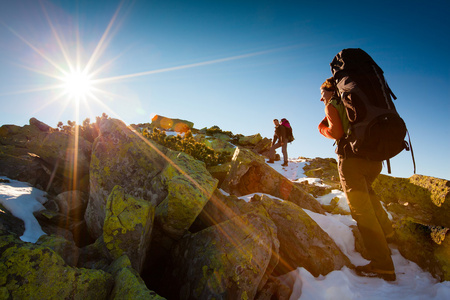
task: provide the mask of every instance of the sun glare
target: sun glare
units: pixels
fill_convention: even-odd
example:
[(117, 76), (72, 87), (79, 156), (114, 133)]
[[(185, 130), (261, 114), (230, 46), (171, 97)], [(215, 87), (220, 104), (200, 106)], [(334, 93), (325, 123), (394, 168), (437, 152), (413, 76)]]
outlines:
[(77, 99), (85, 97), (91, 92), (92, 86), (92, 81), (89, 75), (79, 71), (74, 71), (66, 75), (66, 76), (63, 80), (63, 87), (65, 92), (71, 97)]

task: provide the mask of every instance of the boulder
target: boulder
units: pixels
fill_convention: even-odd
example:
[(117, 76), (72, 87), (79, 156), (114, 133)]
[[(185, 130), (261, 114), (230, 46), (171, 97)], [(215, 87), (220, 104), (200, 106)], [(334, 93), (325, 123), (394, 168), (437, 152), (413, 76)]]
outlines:
[(166, 156), (168, 150), (142, 137), (135, 131), (130, 130), (122, 121), (114, 119), (107, 119), (100, 122), (100, 134), (94, 143), (90, 168), (90, 188), (89, 201), (86, 209), (85, 218), (92, 238), (98, 238), (103, 232), (102, 228), (104, 223), (106, 202), (115, 185), (120, 185), (126, 194), (151, 202), (155, 205), (159, 204), (167, 196), (167, 189), (158, 176), (168, 163)]
[(40, 131), (45, 132), (50, 132), (54, 129), (53, 128), (46, 124), (40, 121), (33, 117), (29, 121), (30, 125), (33, 125), (37, 127)]
[(303, 208), (319, 213), (324, 213), (324, 210), (316, 199), (306, 192), (300, 187), (289, 180), (265, 163), (264, 158), (256, 154), (250, 150), (238, 147), (236, 150), (232, 159), (232, 166), (230, 171), (221, 186), (226, 192), (240, 196), (256, 193), (265, 193), (294, 203)]
[(84, 214), (88, 201), (88, 195), (81, 191), (75, 190), (67, 191), (57, 195), (55, 198), (55, 202), (57, 203), (60, 213), (69, 216), (73, 219), (77, 221), (84, 219)]
[(135, 299), (162, 300), (166, 299), (148, 289), (144, 282), (136, 271), (136, 270), (132, 268), (131, 263), (127, 255), (122, 255), (113, 262), (108, 268), (108, 272), (111, 273), (114, 277), (115, 284), (110, 296), (109, 297), (110, 300)]
[(239, 136), (238, 142), (240, 145), (247, 146), (255, 146), (260, 142), (262, 141), (262, 138), (260, 134), (258, 132), (258, 134), (247, 136)]
[[(86, 141), (81, 137), (75, 137), (62, 132), (44, 132), (34, 125), (28, 125), (21, 127), (10, 125), (5, 125), (0, 128), (0, 174), (23, 181), (29, 181), (26, 174), (27, 170), (37, 178), (45, 174), (45, 183), (41, 183), (42, 188), (48, 190), (55, 179), (62, 179), (57, 184), (66, 184), (65, 189), (87, 189), (87, 185), (82, 185), (88, 182), (86, 178), (89, 174), (89, 166), (91, 147), (91, 143)], [(60, 186), (57, 190), (62, 190)]]
[(313, 276), (326, 275), (335, 270), (339, 270), (344, 266), (351, 266), (349, 259), (345, 256), (329, 235), (307, 214), (298, 206), (290, 202), (273, 199), (265, 195), (261, 196), (256, 195), (251, 199), (251, 203), (258, 205), (262, 205), (268, 213), (277, 228), (277, 237), (280, 243), (279, 254), (279, 263), (274, 271), (273, 276), (283, 275), (300, 267), (307, 269)]
[(141, 272), (149, 246), (153, 224), (155, 207), (149, 202), (141, 199), (137, 199), (124, 193), (123, 188), (116, 186), (113, 190), (108, 198), (106, 209), (106, 215), (103, 230), (103, 240), (113, 260), (125, 255), (131, 258), (131, 264), (137, 272)]
[(396, 242), (399, 251), (405, 258), (414, 262), (423, 269), (431, 273), (433, 276), (441, 281), (450, 281), (450, 238), (447, 230), (443, 230), (443, 235), (447, 237), (441, 239), (440, 243), (436, 243), (432, 236), (434, 229), (423, 225), (404, 220), (395, 222)]
[(19, 241), (11, 235), (2, 235), (0, 238), (0, 249), (2, 249), (0, 259), (0, 278), (1, 294), (3, 299), (27, 299), (31, 295), (36, 299), (107, 299), (114, 282), (111, 275), (101, 270), (78, 269), (66, 265), (63, 259), (57, 254), (49, 248)]
[(152, 119), (152, 121), (151, 126), (160, 128), (166, 130), (174, 131), (182, 133), (190, 130), (193, 128), (194, 124), (191, 122), (184, 120), (169, 118), (163, 116), (157, 115), (155, 115)]
[(239, 216), (196, 233), (187, 235), (173, 248), (171, 260), (173, 267), (167, 275), (165, 282), (171, 282), (170, 288), (174, 293), (174, 298), (185, 299), (253, 299), (259, 289), (263, 287), (267, 281), (269, 275), (278, 261), (278, 241), (276, 237), (276, 228), (263, 209), (257, 209), (250, 213)]
[(385, 175), (379, 175), (372, 185), (375, 192), (386, 205), (389, 211), (401, 219), (406, 219), (420, 224), (432, 226), (438, 226), (450, 228), (450, 193), (450, 181), (421, 175), (415, 175), (409, 178), (397, 178)]
[(210, 198), (217, 186), (218, 180), (212, 177), (207, 170), (204, 163), (194, 159), (190, 156), (181, 152), (180, 153), (171, 151), (166, 155), (171, 162), (161, 173), (162, 181), (166, 184), (168, 193), (166, 198), (156, 207), (156, 220), (166, 235), (174, 239), (179, 239), (192, 224), (200, 213)]

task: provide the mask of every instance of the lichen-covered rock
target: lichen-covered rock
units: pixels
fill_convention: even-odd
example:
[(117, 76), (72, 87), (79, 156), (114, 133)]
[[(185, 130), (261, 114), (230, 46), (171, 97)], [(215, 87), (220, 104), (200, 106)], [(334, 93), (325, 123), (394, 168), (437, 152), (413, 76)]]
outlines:
[[(51, 188), (50, 178), (55, 178), (51, 183), (60, 185), (65, 182), (61, 178), (65, 179), (71, 183), (77, 183), (79, 189), (86, 190), (88, 180), (90, 155), (92, 144), (81, 137), (77, 137), (61, 132), (43, 131), (35, 125), (27, 125), (22, 127), (11, 125), (5, 125), (0, 128), (0, 175), (4, 175), (10, 178), (25, 181), (30, 181), (26, 173), (26, 168), (32, 173), (41, 173), (32, 175), (36, 177), (45, 177), (45, 184), (39, 184), (44, 188)], [(57, 192), (63, 189), (60, 187), (56, 187)], [(72, 189), (77, 187), (71, 186)], [(77, 178), (73, 178), (76, 174)]]
[(80, 254), (80, 250), (74, 243), (67, 240), (59, 236), (51, 235), (45, 235), (40, 237), (36, 244), (44, 248), (45, 247), (49, 248), (58, 254), (65, 262), (68, 266), (76, 267), (78, 263), (78, 259)]
[(173, 297), (183, 299), (253, 299), (257, 291), (264, 286), (271, 272), (278, 261), (278, 241), (276, 237), (276, 228), (263, 209), (256, 209), (254, 212), (239, 216), (191, 235), (185, 236), (174, 249), (172, 253), (172, 261), (174, 266), (166, 282), (170, 282), (176, 292)]
[(317, 157), (313, 159), (307, 159), (308, 163), (303, 168), (305, 175), (312, 178), (320, 178), (323, 182), (331, 187), (331, 188), (336, 189), (340, 188), (340, 179), (338, 171), (337, 161), (333, 158), (321, 158)]
[(106, 201), (114, 186), (120, 185), (126, 194), (151, 202), (155, 205), (159, 204), (167, 195), (166, 187), (158, 176), (168, 163), (165, 152), (168, 150), (140, 136), (137, 132), (130, 129), (120, 120), (110, 119), (101, 121), (100, 128), (100, 136), (94, 141), (90, 170), (90, 194), (85, 217), (90, 234), (94, 238), (98, 238), (103, 232), (102, 228), (104, 223)]
[(277, 228), (277, 236), (280, 243), (279, 253), (280, 261), (274, 272), (274, 277), (285, 274), (300, 267), (305, 267), (313, 276), (325, 275), (335, 270), (339, 270), (344, 266), (351, 266), (349, 259), (345, 256), (329, 235), (307, 214), (298, 206), (290, 202), (273, 199), (265, 195), (261, 196), (256, 195), (252, 198), (251, 203), (260, 204), (265, 208)]
[(0, 295), (7, 296), (2, 299), (78, 299), (107, 299), (113, 285), (113, 281), (112, 276), (104, 271), (72, 268), (64, 263), (63, 259), (52, 250), (48, 248), (38, 246), (33, 244), (20, 242), (11, 235), (4, 235), (0, 237), (0, 286), (1, 288)]
[(115, 284), (110, 296), (109, 297), (110, 300), (121, 300), (126, 299), (141, 300), (163, 300), (166, 299), (156, 294), (155, 292), (148, 289), (144, 282), (136, 271), (136, 270), (131, 267), (131, 263), (127, 255), (123, 255), (117, 259), (109, 266), (108, 270), (114, 277)]
[(217, 186), (218, 180), (212, 177), (206, 169), (205, 164), (184, 153), (170, 152), (166, 155), (171, 162), (162, 172), (161, 176), (167, 187), (168, 194), (161, 204), (156, 207), (156, 220), (166, 234), (175, 239), (179, 239), (192, 224), (210, 198)]
[(405, 220), (395, 222), (396, 239), (396, 243), (401, 254), (407, 259), (417, 263), (420, 267), (429, 272), (436, 278), (442, 281), (450, 281), (450, 237), (447, 236), (439, 245), (430, 237), (432, 232), (430, 228), (426, 226)]
[(160, 128), (165, 130), (169, 130), (183, 133), (193, 128), (193, 123), (189, 121), (177, 119), (168, 118), (163, 116), (155, 115), (152, 119), (152, 121), (151, 126)]
[(450, 228), (450, 216), (449, 186), (449, 181), (421, 175), (415, 175), (409, 178), (397, 178), (385, 175), (379, 175), (373, 185), (374, 191), (387, 206), (388, 210), (393, 213), (399, 218), (430, 226), (440, 226)]
[(240, 145), (249, 146), (247, 145), (255, 146), (263, 139), (259, 133), (258, 134), (247, 136), (240, 136), (238, 140), (238, 142)]
[(150, 239), (153, 226), (154, 214), (155, 209), (152, 203), (141, 199), (137, 199), (124, 193), (124, 191), (120, 186), (116, 186), (113, 190), (108, 198), (106, 209), (106, 215), (103, 230), (103, 240), (113, 259), (116, 259), (123, 255), (128, 255), (131, 259), (131, 263), (133, 267), (137, 272), (141, 272), (150, 243)]
[(324, 210), (316, 199), (268, 165), (265, 161), (263, 157), (258, 155), (247, 149), (241, 148), (237, 148), (233, 156), (231, 169), (221, 186), (226, 192), (240, 196), (256, 193), (265, 193), (294, 203), (303, 208), (319, 213), (324, 213)]

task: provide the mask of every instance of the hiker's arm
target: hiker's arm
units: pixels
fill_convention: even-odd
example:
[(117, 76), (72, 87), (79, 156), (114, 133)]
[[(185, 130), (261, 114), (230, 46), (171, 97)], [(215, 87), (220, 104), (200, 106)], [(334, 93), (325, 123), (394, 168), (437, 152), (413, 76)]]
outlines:
[(333, 105), (326, 105), (325, 110), (326, 117), (321, 122), (318, 127), (320, 133), (326, 137), (332, 139), (339, 140), (344, 134), (342, 123), (337, 110)]
[(278, 139), (278, 135), (275, 133), (273, 138), (272, 141), (272, 146), (275, 145)]

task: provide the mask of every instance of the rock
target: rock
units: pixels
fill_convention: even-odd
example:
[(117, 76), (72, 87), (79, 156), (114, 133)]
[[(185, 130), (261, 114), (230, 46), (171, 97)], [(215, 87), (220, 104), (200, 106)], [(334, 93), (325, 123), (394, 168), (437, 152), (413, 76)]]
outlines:
[(214, 134), (214, 136), (213, 137), (209, 137), (202, 134), (197, 134), (194, 138), (197, 142), (201, 143), (212, 149), (216, 151), (223, 151), (228, 153), (232, 153), (234, 152), (236, 147), (230, 143), (231, 138), (224, 134)]
[(314, 178), (320, 178), (325, 184), (330, 186), (333, 189), (341, 189), (340, 184), (340, 179), (338, 171), (337, 163), (336, 159), (332, 158), (319, 158), (317, 157), (313, 159), (307, 159), (308, 164), (304, 166), (304, 172), (306, 176)]
[(319, 213), (324, 213), (324, 209), (320, 205), (318, 201), (297, 185), (293, 183), (265, 163), (264, 158), (254, 153), (250, 150), (241, 148), (237, 148), (233, 156), (231, 169), (221, 186), (222, 189), (231, 194), (241, 196), (259, 192), (268, 194), (294, 203), (303, 208)]
[(81, 191), (73, 190), (71, 191), (67, 191), (60, 194), (56, 196), (55, 200), (59, 208), (59, 212), (70, 217), (75, 220), (84, 220), (84, 214), (88, 201), (88, 196)]
[(21, 299), (27, 299), (31, 295), (36, 299), (107, 299), (108, 296), (113, 286), (113, 279), (111, 275), (103, 271), (99, 270), (78, 269), (66, 265), (61, 257), (49, 248), (19, 241), (10, 235), (4, 235), (0, 237), (0, 249), (2, 249), (0, 259), (0, 284), (3, 296), (8, 295), (4, 298)]
[(228, 173), (231, 169), (231, 164), (229, 161), (228, 163), (220, 164), (221, 165), (211, 166), (207, 167), (208, 172), (215, 178), (218, 179), (218, 186), (222, 186), (221, 185), (225, 179)]
[(161, 180), (159, 175), (168, 163), (166, 156), (166, 149), (142, 137), (136, 132), (129, 129), (122, 121), (114, 119), (102, 120), (100, 127), (100, 136), (94, 141), (90, 170), (90, 190), (89, 201), (86, 209), (85, 218), (92, 238), (98, 238), (103, 232), (102, 228), (104, 223), (106, 201), (114, 186), (120, 185), (126, 194), (148, 201), (156, 205), (163, 201), (167, 194), (167, 187)]
[(429, 227), (405, 220), (406, 221), (397, 221), (395, 225), (396, 239), (396, 243), (400, 252), (405, 258), (414, 262), (426, 271), (430, 272), (433, 276), (441, 281), (450, 281), (450, 238), (448, 232), (446, 238), (438, 245), (431, 237), (432, 231)]
[[(268, 157), (268, 152), (270, 150), (272, 142), (271, 139), (265, 138), (264, 138), (261, 140), (255, 145), (254, 146), (252, 150), (256, 153), (261, 154), (263, 154)], [(265, 155), (266, 153), (267, 155)]]
[(397, 178), (385, 175), (379, 175), (372, 185), (375, 192), (386, 205), (388, 210), (397, 216), (397, 218), (413, 221), (420, 224), (432, 226), (440, 226), (450, 228), (450, 208), (449, 191), (450, 182), (447, 180), (419, 175), (414, 175), (408, 179), (404, 178)]
[(314, 276), (325, 275), (335, 270), (339, 270), (344, 266), (351, 266), (349, 259), (345, 256), (328, 234), (324, 232), (320, 226), (303, 211), (304, 210), (291, 202), (272, 199), (265, 195), (261, 197), (257, 195), (251, 199), (251, 203), (263, 205), (270, 217), (277, 227), (277, 236), (280, 243), (279, 253), (280, 261), (275, 270), (273, 275), (277, 276), (285, 274), (302, 266)]
[(220, 191), (216, 190), (197, 218), (196, 223), (188, 230), (196, 232), (204, 229), (208, 227), (213, 226), (231, 219), (237, 216), (252, 212), (253, 206), (245, 201), (234, 196), (226, 196)]
[(172, 163), (168, 165), (161, 173), (162, 180), (167, 186), (168, 195), (156, 208), (156, 220), (166, 234), (175, 239), (179, 239), (192, 224), (210, 198), (217, 186), (218, 181), (210, 175), (206, 168), (204, 163), (194, 159), (185, 153), (181, 153), (170, 151), (167, 156)]
[[(48, 190), (52, 184), (69, 184), (63, 189), (78, 189), (72, 183), (78, 184), (79, 189), (86, 189), (87, 185), (83, 186), (83, 182), (87, 183), (86, 176), (89, 176), (89, 165), (91, 148), (91, 144), (79, 136), (76, 141), (74, 137), (62, 132), (44, 132), (40, 130), (34, 125), (28, 125), (21, 127), (10, 125), (5, 125), (0, 128), (0, 175), (4, 175), (10, 178), (29, 182), (36, 186), (39, 182), (41, 188)], [(35, 182), (30, 182), (29, 177), (34, 178)], [(57, 190), (62, 190), (62, 187), (58, 187)], [(28, 171), (32, 175), (27, 175)], [(74, 181), (75, 174), (77, 176)]]
[(33, 125), (37, 127), (40, 131), (45, 132), (50, 132), (54, 129), (53, 128), (46, 124), (40, 121), (33, 117), (29, 121), (30, 125)]
[(144, 282), (140, 277), (136, 270), (131, 267), (131, 263), (127, 255), (123, 255), (118, 258), (109, 266), (108, 270), (114, 277), (115, 284), (110, 296), (109, 297), (110, 300), (135, 299), (162, 300), (166, 298), (161, 297), (154, 292), (148, 289)]
[(262, 141), (262, 138), (260, 134), (258, 132), (258, 134), (247, 136), (240, 136), (238, 140), (238, 142), (240, 145), (247, 146), (252, 145), (250, 146), (255, 146), (260, 142)]
[(193, 123), (185, 120), (175, 119), (173, 119), (157, 115), (155, 115), (152, 119), (151, 127), (152, 126), (157, 127), (165, 130), (169, 130), (178, 132), (182, 133), (192, 129), (194, 125)]
[(141, 199), (132, 198), (132, 196), (125, 194), (123, 190), (120, 186), (116, 186), (113, 190), (108, 198), (106, 209), (106, 215), (103, 230), (103, 239), (112, 258), (116, 259), (123, 255), (126, 255), (131, 258), (131, 264), (136, 271), (140, 273), (148, 251), (153, 224), (155, 207), (149, 202)]
[(66, 264), (72, 267), (76, 267), (77, 266), (80, 253), (80, 249), (73, 243), (61, 237), (53, 235), (42, 235), (36, 243), (38, 245), (52, 249), (55, 252), (64, 260)]
[(23, 235), (23, 234), (25, 230), (24, 221), (12, 215), (12, 213), (7, 210), (1, 203), (0, 205), (0, 232), (4, 231), (10, 234), (14, 234), (18, 238)]
[(175, 298), (186, 299), (253, 299), (259, 289), (263, 287), (267, 281), (268, 276), (277, 262), (278, 244), (276, 237), (276, 229), (264, 210), (256, 210), (251, 213), (239, 216), (191, 235), (185, 236), (176, 246), (172, 252), (172, 260), (173, 266), (165, 282), (170, 282), (172, 291)]

